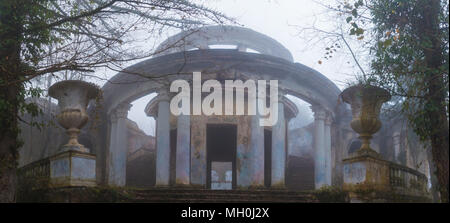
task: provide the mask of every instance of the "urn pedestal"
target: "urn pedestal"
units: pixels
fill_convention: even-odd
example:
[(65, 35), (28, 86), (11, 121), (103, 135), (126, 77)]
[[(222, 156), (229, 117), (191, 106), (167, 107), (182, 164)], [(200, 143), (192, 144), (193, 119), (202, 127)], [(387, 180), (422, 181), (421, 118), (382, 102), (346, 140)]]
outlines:
[(56, 83), (49, 88), (49, 95), (54, 98), (58, 99), (58, 105), (61, 111), (57, 116), (58, 123), (64, 128), (69, 136), (69, 140), (67, 144), (63, 145), (58, 153), (50, 158), (50, 184), (54, 187), (83, 186), (96, 186), (96, 156), (90, 153), (89, 149), (78, 142), (78, 136), (81, 128), (88, 122), (88, 116), (86, 110), (89, 101), (97, 97), (100, 92), (99, 88), (93, 84), (82, 81), (74, 80), (67, 80)]
[(348, 88), (343, 91), (341, 95), (343, 101), (351, 105), (352, 115), (352, 120), (350, 124), (353, 130), (359, 134), (359, 138), (362, 142), (361, 146), (352, 157), (343, 160), (343, 175), (344, 180), (343, 189), (351, 192), (350, 193), (351, 202), (360, 202), (356, 195), (356, 191), (386, 191), (389, 187), (389, 166), (386, 161), (382, 160), (380, 155), (370, 147), (370, 141), (372, 137), (381, 127), (381, 123), (379, 116), (382, 104), (390, 99), (390, 94), (384, 89), (369, 85), (357, 85)]
[(53, 187), (59, 187), (82, 186), (96, 186), (96, 156), (92, 154), (80, 152), (74, 150), (70, 150), (59, 153), (54, 156), (50, 158), (50, 185)]

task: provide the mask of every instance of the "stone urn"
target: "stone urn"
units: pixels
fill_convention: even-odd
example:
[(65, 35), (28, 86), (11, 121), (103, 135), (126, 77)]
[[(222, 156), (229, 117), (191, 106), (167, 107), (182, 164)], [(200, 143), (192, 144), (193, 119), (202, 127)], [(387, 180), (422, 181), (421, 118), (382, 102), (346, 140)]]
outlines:
[(372, 135), (376, 133), (380, 129), (382, 124), (379, 118), (381, 107), (383, 103), (389, 101), (391, 97), (388, 91), (384, 89), (370, 85), (360, 85), (352, 86), (344, 90), (341, 94), (343, 101), (351, 105), (352, 117), (351, 126), (353, 130), (359, 134), (359, 137), (362, 141), (362, 145), (357, 151), (357, 155), (366, 155), (379, 156), (379, 154), (370, 147), (370, 140), (372, 139)]
[(95, 98), (100, 94), (100, 90), (96, 85), (86, 82), (78, 80), (67, 80), (58, 82), (51, 86), (48, 92), (50, 96), (57, 99), (60, 112), (57, 116), (57, 121), (66, 131), (69, 136), (69, 142), (63, 146), (62, 151), (76, 151), (88, 153), (89, 149), (86, 148), (78, 142), (78, 137), (80, 130), (88, 121), (88, 116), (86, 110), (88, 104), (90, 100)]

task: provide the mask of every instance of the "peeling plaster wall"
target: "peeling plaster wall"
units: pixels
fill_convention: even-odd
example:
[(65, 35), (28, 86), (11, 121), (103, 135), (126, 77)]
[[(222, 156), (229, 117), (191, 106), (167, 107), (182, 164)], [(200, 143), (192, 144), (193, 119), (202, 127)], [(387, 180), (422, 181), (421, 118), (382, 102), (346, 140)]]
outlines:
[(206, 184), (206, 123), (204, 119), (199, 116), (191, 116), (191, 177), (190, 182), (191, 180), (191, 185), (204, 187)]
[(237, 129), (236, 166), (237, 186), (250, 186), (250, 160), (249, 137), (250, 133), (250, 116), (191, 116), (191, 184), (195, 186), (199, 186), (203, 187), (206, 186), (206, 173), (207, 162), (206, 151), (206, 134), (207, 124), (232, 124), (237, 125)]
[(309, 125), (302, 128), (293, 129), (288, 131), (288, 143), (289, 141), (288, 150), (288, 155), (292, 156), (303, 157), (312, 157), (313, 155), (313, 123), (309, 124)]
[(149, 150), (149, 152), (155, 150), (155, 137), (146, 134), (140, 129), (139, 128), (135, 122), (130, 120), (127, 120), (128, 122), (127, 126), (128, 130), (128, 149), (127, 156), (129, 161), (137, 157), (134, 155), (138, 150), (143, 149)]

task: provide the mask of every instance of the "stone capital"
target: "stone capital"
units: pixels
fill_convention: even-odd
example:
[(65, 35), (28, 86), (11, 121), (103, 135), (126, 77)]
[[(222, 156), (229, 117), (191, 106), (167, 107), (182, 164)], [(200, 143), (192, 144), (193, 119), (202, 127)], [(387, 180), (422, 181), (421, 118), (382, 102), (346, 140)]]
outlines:
[(280, 89), (278, 89), (278, 101), (282, 103), (283, 103), (284, 100), (285, 102), (285, 98), (284, 95), (285, 97), (284, 91), (283, 91)]
[(162, 88), (158, 90), (158, 95), (156, 96), (158, 101), (170, 101), (171, 95), (169, 91), (165, 88)]
[(325, 121), (325, 125), (331, 126), (332, 122), (333, 122), (333, 118), (331, 113), (327, 113), (326, 116)]
[(117, 119), (122, 118), (127, 118), (128, 113), (129, 109), (133, 106), (131, 104), (127, 103), (122, 103), (118, 105), (115, 109), (115, 115)]
[(401, 133), (399, 132), (394, 132), (392, 137), (397, 138), (399, 138), (401, 135)]
[(321, 120), (325, 121), (327, 117), (326, 110), (321, 106), (315, 105), (313, 105), (310, 107), (314, 113), (314, 116), (315, 120)]
[(111, 113), (109, 117), (111, 123), (117, 123), (118, 118), (117, 117), (116, 113), (115, 112), (111, 112)]
[(401, 136), (400, 132), (395, 132), (392, 136), (394, 145), (400, 145), (401, 143)]

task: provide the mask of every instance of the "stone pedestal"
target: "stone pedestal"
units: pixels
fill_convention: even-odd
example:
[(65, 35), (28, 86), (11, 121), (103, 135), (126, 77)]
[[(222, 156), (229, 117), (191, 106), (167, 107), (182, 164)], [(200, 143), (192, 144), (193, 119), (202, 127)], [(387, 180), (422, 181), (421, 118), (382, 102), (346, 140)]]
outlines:
[(343, 189), (349, 192), (349, 198), (351, 203), (376, 202), (384, 202), (388, 201), (379, 195), (390, 191), (389, 182), (389, 167), (386, 162), (377, 157), (366, 155), (362, 156), (357, 156), (343, 160), (344, 165), (343, 169), (344, 181)]
[(80, 151), (65, 151), (50, 157), (50, 187), (60, 187), (83, 186), (96, 186), (96, 156), (92, 154), (79, 152)]
[[(373, 156), (365, 155), (363, 156), (357, 156), (347, 159), (343, 159), (344, 169), (344, 189), (355, 189), (356, 187), (365, 187), (364, 189), (389, 189), (389, 167), (385, 161)], [(364, 188), (357, 188), (362, 189)]]
[(416, 201), (421, 202), (427, 202), (429, 199), (429, 194), (426, 188), (427, 180), (425, 175), (417, 171), (402, 165), (397, 164), (382, 159), (378, 156), (365, 154), (359, 155), (343, 160), (344, 168), (344, 180), (343, 189), (349, 192), (350, 202), (412, 202)]

